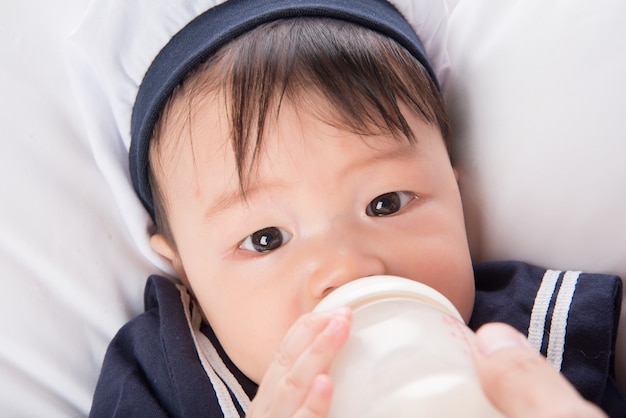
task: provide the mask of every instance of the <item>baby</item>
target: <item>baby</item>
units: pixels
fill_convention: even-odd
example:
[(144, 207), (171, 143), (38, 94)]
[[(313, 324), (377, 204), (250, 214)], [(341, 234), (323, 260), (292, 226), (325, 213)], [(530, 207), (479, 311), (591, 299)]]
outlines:
[[(322, 298), (343, 284), (361, 277), (382, 274), (397, 275), (421, 282), (444, 294), (474, 328), (498, 319), (476, 298), (474, 271), (469, 252), (456, 173), (449, 158), (450, 135), (445, 106), (435, 74), (417, 35), (392, 4), (382, 0), (304, 2), (233, 0), (210, 9), (179, 32), (161, 52), (145, 76), (133, 112), (131, 171), (137, 192), (157, 226), (151, 241), (153, 249), (170, 261), (182, 286), (160, 277), (151, 276), (146, 291), (146, 313), (125, 327), (110, 346), (94, 401), (92, 414), (204, 416), (325, 416), (332, 399), (332, 383), (325, 373), (349, 333), (350, 312), (344, 309), (322, 314), (309, 314)], [(522, 281), (536, 294), (546, 271), (517, 263), (483, 267), (489, 284), (495, 274), (510, 290), (488, 297), (506, 300)], [(604, 391), (595, 401), (607, 403)], [(612, 280), (606, 289), (619, 286)]]

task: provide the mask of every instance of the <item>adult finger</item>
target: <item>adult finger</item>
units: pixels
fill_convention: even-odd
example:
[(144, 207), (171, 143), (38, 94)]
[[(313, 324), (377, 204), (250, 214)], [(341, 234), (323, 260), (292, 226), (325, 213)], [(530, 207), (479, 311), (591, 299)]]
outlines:
[(510, 418), (536, 418), (577, 417), (594, 418), (606, 417), (599, 408), (583, 399), (568, 381), (547, 362), (544, 357), (529, 345), (524, 336), (508, 325), (497, 323), (482, 326), (476, 333), (476, 348), (474, 359), (481, 384), (486, 395), (494, 406)]

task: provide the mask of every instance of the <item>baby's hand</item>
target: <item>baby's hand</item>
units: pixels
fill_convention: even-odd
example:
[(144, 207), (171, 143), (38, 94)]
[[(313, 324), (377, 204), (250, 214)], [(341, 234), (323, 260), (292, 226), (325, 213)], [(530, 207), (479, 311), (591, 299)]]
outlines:
[(331, 378), (326, 374), (333, 359), (348, 337), (351, 313), (346, 307), (330, 312), (312, 313), (304, 315), (294, 323), (285, 336), (273, 360), (260, 383), (259, 389), (251, 405), (247, 418), (256, 418), (267, 417), (276, 418), (288, 417), (299, 418), (311, 418), (326, 417), (329, 412), (333, 388)]

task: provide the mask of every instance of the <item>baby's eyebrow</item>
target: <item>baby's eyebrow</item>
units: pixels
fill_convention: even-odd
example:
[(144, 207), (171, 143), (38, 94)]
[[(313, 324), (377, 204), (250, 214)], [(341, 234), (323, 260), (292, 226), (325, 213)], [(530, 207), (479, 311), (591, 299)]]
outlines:
[(254, 182), (246, 186), (245, 191), (240, 187), (225, 190), (214, 199), (205, 212), (205, 218), (208, 219), (235, 206), (242, 204), (253, 197), (260, 192), (284, 186), (284, 183), (280, 182), (264, 183), (258, 182)]
[(415, 152), (416, 153), (421, 154), (420, 148), (415, 144), (405, 143), (407, 144), (398, 144), (398, 146), (385, 150), (377, 150), (373, 147), (373, 152), (368, 156), (360, 160), (354, 162), (346, 167), (344, 175), (348, 174), (347, 172), (357, 171), (373, 164), (381, 162), (400, 161), (411, 159)]
[(218, 196), (209, 206), (205, 212), (205, 217), (210, 218), (221, 212), (226, 210), (236, 205), (244, 200), (245, 198), (242, 191), (239, 189), (235, 191), (235, 190), (226, 191)]

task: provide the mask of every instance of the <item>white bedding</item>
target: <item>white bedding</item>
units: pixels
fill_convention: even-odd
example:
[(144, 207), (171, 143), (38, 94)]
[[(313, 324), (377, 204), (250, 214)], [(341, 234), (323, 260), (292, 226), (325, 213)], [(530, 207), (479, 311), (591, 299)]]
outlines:
[[(4, 290), (0, 294), (0, 416), (84, 416), (88, 410), (100, 363), (109, 339), (124, 322), (141, 311), (143, 284), (148, 274), (168, 268), (147, 247), (148, 218), (131, 195), (112, 186), (127, 181), (123, 169), (112, 177), (105, 167), (124, 159), (124, 147), (110, 148), (104, 158), (97, 137), (111, 133), (110, 119), (116, 108), (101, 97), (101, 86), (94, 84), (76, 93), (76, 74), (91, 74), (90, 60), (67, 60), (68, 37), (80, 24), (89, 6), (87, 0), (29, 1), (7, 0), (0, 3), (0, 92), (0, 194), (0, 265)], [(577, 269), (626, 275), (626, 125), (621, 114), (626, 108), (626, 25), (626, 3), (621, 0), (574, 1), (516, 0), (449, 0), (451, 14), (447, 38), (452, 69), (448, 76), (447, 91), (459, 147), (458, 156), (473, 254), (476, 260), (518, 259), (559, 269)], [(617, 360), (623, 388), (626, 384), (626, 341), (621, 341)], [(95, 116), (87, 109), (99, 109)]]

